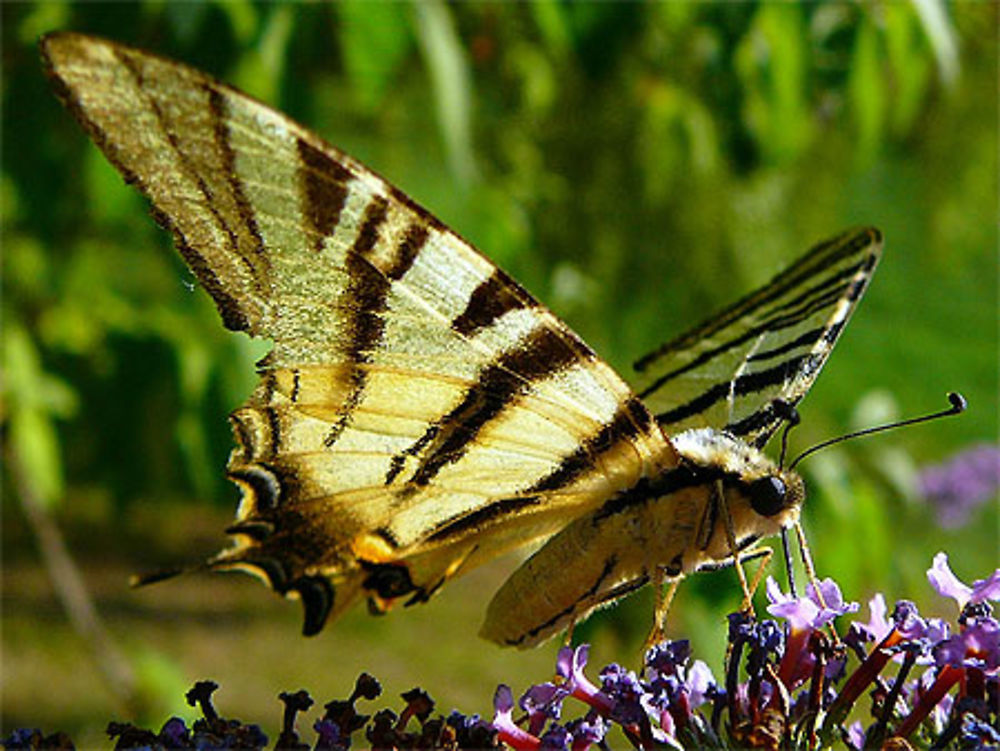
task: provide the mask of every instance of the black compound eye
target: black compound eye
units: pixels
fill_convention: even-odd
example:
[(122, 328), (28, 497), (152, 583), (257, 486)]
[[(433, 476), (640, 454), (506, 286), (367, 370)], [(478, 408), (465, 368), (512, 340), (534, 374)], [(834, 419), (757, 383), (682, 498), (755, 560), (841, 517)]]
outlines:
[(771, 517), (784, 510), (786, 503), (786, 485), (781, 479), (775, 476), (757, 479), (748, 485), (748, 490), (751, 506), (756, 513), (766, 517)]

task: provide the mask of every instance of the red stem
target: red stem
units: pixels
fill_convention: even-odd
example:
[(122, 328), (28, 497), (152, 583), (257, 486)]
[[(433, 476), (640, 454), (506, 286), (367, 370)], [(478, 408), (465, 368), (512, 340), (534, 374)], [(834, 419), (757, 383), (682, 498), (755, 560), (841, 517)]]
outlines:
[(965, 673), (964, 669), (946, 665), (941, 670), (929, 690), (921, 696), (916, 706), (897, 728), (895, 736), (904, 739), (908, 737)]

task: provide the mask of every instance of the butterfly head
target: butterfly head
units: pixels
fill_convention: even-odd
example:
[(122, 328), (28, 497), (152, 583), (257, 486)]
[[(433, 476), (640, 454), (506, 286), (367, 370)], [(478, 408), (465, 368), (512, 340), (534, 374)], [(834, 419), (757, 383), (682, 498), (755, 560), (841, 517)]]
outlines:
[[(726, 432), (712, 429), (696, 429), (681, 433), (671, 439), (685, 467), (714, 492), (723, 494), (731, 517), (737, 545), (743, 547), (758, 539), (779, 533), (783, 529), (791, 526), (798, 520), (800, 509), (805, 497), (804, 482), (796, 472), (782, 468), (754, 446)], [(714, 525), (717, 529), (705, 539), (716, 539), (724, 534), (724, 519), (718, 518)]]

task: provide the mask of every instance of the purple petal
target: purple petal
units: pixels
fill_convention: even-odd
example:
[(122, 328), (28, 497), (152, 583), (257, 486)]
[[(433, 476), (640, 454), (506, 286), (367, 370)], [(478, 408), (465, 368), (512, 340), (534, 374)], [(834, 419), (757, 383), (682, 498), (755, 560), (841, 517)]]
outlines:
[(557, 720), (561, 718), (563, 701), (569, 692), (565, 685), (556, 685), (550, 682), (531, 686), (522, 696), (518, 704), (529, 716), (529, 732), (538, 735), (547, 720)]
[(887, 607), (884, 596), (880, 593), (876, 593), (869, 601), (868, 605), (870, 617), (867, 623), (860, 625), (864, 628), (874, 641), (879, 642), (883, 640), (893, 628), (893, 624), (886, 617), (887, 612)]
[(495, 711), (499, 714), (511, 714), (514, 704), (512, 691), (508, 685), (500, 684), (496, 689), (493, 702)]
[(940, 666), (947, 665), (954, 667), (973, 667), (994, 673), (1000, 665), (1000, 624), (992, 618), (983, 618), (959, 633), (935, 645), (933, 652), (936, 664)]
[(848, 741), (853, 748), (860, 750), (864, 748), (864, 746), (866, 735), (863, 725), (860, 721), (855, 721), (847, 728)]
[(502, 683), (497, 688), (494, 697), (494, 707), (496, 711), (492, 724), (498, 732), (498, 739), (516, 749), (523, 751), (532, 751), (540, 746), (539, 739), (516, 725), (513, 720), (512, 713), (514, 704), (511, 689)]
[(767, 610), (772, 615), (786, 619), (793, 631), (808, 630), (820, 615), (820, 609), (813, 601), (805, 598), (799, 598), (776, 603), (768, 606)]
[(700, 660), (695, 660), (688, 671), (687, 678), (687, 684), (690, 690), (690, 705), (692, 710), (697, 708), (707, 701), (707, 695), (713, 687), (717, 685), (711, 670), (707, 664)]
[(773, 605), (794, 601), (796, 598), (789, 594), (787, 595), (781, 590), (780, 586), (773, 577), (768, 576), (765, 587), (767, 596), (769, 601)]
[[(575, 655), (575, 650), (569, 646), (563, 646), (558, 652), (556, 664), (556, 674), (563, 678), (569, 678), (573, 668), (573, 663)], [(586, 657), (584, 657), (584, 662), (586, 661)]]
[(1000, 665), (1000, 624), (994, 618), (984, 618), (963, 630), (967, 651), (967, 656), (981, 662), (983, 667), (993, 673)]
[(539, 749), (546, 751), (562, 751), (569, 748), (571, 739), (571, 735), (567, 728), (557, 724), (553, 724), (541, 737), (541, 742)]
[(835, 617), (851, 612), (856, 612), (859, 608), (859, 604), (854, 602), (845, 602), (838, 585), (833, 579), (827, 578), (819, 582), (819, 594), (823, 595), (821, 600), (811, 582), (807, 588), (810, 597), (816, 604), (822, 606), (825, 602), (825, 610), (831, 612), (823, 615), (830, 620)]
[(962, 609), (968, 601), (973, 592), (972, 588), (965, 584), (954, 575), (949, 566), (947, 553), (940, 552), (934, 556), (932, 567), (927, 572), (928, 579), (933, 588), (941, 595), (955, 600)]
[(1000, 484), (1000, 447), (985, 444), (961, 452), (945, 463), (925, 468), (919, 475), (920, 490), (924, 498), (936, 508), (939, 523), (945, 527), (958, 527), (965, 524), (971, 513), (990, 498), (995, 498)]
[(969, 602), (974, 603), (984, 602), (988, 600), (1000, 600), (1000, 569), (996, 569), (988, 578), (974, 581)]

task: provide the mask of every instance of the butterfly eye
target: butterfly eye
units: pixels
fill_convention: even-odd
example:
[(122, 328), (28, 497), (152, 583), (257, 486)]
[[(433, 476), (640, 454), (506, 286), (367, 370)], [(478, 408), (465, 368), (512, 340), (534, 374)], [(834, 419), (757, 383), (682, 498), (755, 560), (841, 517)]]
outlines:
[(758, 479), (749, 484), (748, 491), (751, 506), (756, 513), (766, 517), (774, 516), (785, 508), (786, 494), (786, 485), (779, 477), (772, 476)]

